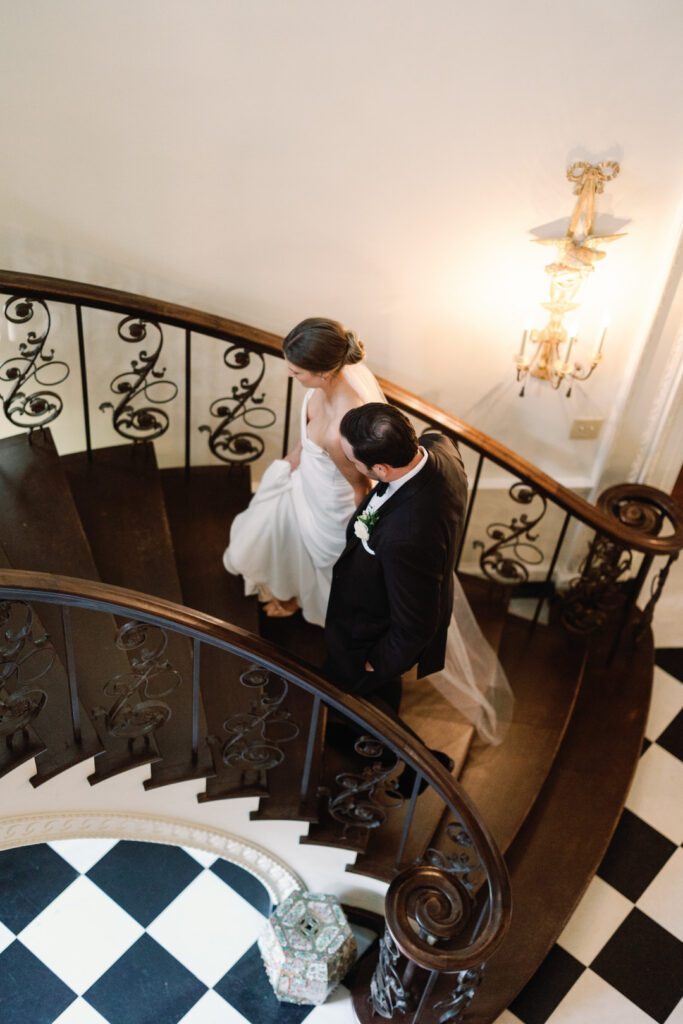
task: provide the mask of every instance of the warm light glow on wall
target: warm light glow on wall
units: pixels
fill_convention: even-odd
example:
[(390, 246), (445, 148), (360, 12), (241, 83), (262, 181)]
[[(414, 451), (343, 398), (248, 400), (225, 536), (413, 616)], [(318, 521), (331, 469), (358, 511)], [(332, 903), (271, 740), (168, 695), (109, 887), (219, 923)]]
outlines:
[[(557, 258), (545, 268), (550, 278), (549, 300), (541, 304), (549, 314), (547, 322), (541, 329), (524, 331), (519, 352), (516, 356), (517, 380), (522, 382), (520, 397), (525, 395), (526, 380), (529, 375), (548, 382), (556, 390), (567, 380), (567, 397), (571, 396), (573, 381), (586, 381), (601, 362), (607, 327), (604, 323), (587, 369), (575, 360), (575, 349), (578, 339), (578, 322), (575, 312), (579, 307), (578, 294), (585, 281), (594, 271), (594, 264), (603, 259), (606, 254), (599, 246), (619, 238), (624, 234), (592, 235), (595, 212), (595, 195), (603, 192), (605, 183), (617, 177), (621, 168), (614, 160), (594, 165), (582, 162), (572, 163), (567, 172), (567, 179), (575, 185), (574, 192), (578, 197), (566, 235), (562, 238), (536, 239), (537, 244), (556, 246)], [(565, 321), (574, 312), (570, 325)]]

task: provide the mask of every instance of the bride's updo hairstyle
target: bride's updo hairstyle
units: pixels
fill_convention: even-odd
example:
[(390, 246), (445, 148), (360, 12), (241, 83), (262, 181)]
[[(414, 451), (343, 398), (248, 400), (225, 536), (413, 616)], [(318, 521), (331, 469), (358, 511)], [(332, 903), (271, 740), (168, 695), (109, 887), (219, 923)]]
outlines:
[(355, 332), (345, 329), (341, 323), (327, 318), (308, 318), (296, 325), (285, 338), (283, 344), (283, 351), (287, 360), (294, 365), (314, 373), (337, 373), (344, 365), (358, 363), (363, 359), (365, 352), (363, 343), (358, 338)]

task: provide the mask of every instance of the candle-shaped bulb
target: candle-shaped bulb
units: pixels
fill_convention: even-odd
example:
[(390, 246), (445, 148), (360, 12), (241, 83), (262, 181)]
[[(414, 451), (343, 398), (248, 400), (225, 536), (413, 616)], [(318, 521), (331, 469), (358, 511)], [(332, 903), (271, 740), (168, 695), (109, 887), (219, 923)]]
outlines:
[(606, 325), (603, 329), (598, 347), (596, 355), (600, 355), (601, 354), (606, 334), (607, 330)]

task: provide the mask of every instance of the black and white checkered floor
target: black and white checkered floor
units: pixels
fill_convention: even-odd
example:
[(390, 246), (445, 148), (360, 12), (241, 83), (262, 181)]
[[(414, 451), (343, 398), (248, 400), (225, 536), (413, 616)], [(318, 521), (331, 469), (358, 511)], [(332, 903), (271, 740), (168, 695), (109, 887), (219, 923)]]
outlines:
[[(278, 1004), (267, 984), (255, 942), (269, 911), (269, 898), (262, 884), (241, 868), (198, 850), (112, 840), (72, 840), (0, 852), (0, 1021), (4, 1024), (296, 1024), (351, 1024), (354, 1018), (347, 991), (341, 985), (327, 1004), (315, 1008)], [(652, 1021), (683, 1024), (683, 812), (683, 651), (658, 651), (654, 691), (643, 757), (614, 840), (579, 909), (540, 970), (497, 1024), (647, 1024)]]

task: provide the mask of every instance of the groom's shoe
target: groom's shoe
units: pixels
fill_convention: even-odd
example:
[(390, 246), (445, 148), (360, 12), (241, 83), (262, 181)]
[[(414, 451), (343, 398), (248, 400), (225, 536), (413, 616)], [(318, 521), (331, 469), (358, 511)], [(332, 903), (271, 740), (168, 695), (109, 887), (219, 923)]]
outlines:
[[(416, 773), (414, 769), (406, 765), (397, 782), (396, 788), (401, 795), (407, 800), (411, 797), (416, 776)], [(455, 766), (455, 762), (444, 752), (434, 749), (429, 749), (429, 751), (446, 769), (451, 774)], [(418, 795), (423, 793), (429, 783), (427, 779), (423, 777), (420, 783)]]

